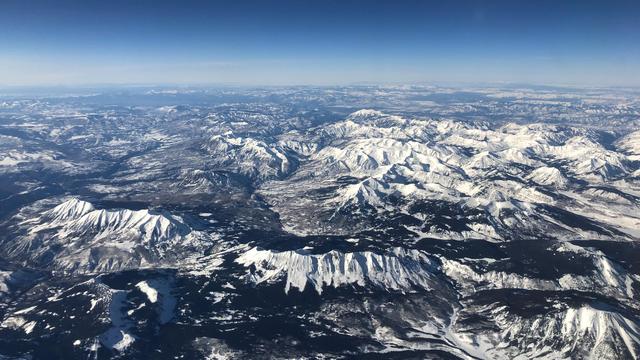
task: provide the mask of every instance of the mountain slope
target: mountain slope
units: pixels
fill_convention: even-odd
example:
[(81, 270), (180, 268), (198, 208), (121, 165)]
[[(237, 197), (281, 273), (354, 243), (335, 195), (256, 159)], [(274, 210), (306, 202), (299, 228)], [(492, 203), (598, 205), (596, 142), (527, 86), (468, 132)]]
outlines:
[(213, 244), (215, 236), (194, 231), (178, 217), (165, 212), (157, 212), (146, 210), (112, 209), (97, 209), (90, 203), (76, 198), (72, 198), (51, 209), (44, 211), (40, 216), (21, 222), (17, 226), (28, 231), (3, 245), (3, 250), (13, 259), (61, 270), (76, 272), (90, 272), (115, 271), (128, 268), (149, 267), (159, 264), (169, 264), (199, 253)]

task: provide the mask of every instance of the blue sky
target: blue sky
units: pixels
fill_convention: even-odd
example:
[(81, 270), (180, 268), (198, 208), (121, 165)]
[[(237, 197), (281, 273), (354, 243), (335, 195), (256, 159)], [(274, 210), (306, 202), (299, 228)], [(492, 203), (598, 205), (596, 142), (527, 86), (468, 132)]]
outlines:
[(640, 1), (520, 1), (434, 1), (384, 0), (210, 1), (96, 1), (92, 0), (62, 1), (2, 0), (0, 12), (0, 84), (15, 85), (146, 84), (316, 84), (446, 82), (522, 82), (546, 84), (612, 86), (640, 86)]

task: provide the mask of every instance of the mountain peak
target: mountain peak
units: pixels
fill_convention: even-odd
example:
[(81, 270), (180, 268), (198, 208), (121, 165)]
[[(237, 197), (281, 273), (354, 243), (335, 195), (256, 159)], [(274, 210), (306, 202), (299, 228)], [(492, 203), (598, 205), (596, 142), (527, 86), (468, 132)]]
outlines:
[(91, 203), (79, 199), (74, 197), (58, 205), (52, 209), (46, 214), (50, 215), (53, 218), (57, 220), (61, 220), (77, 218), (82, 216), (96, 209), (94, 207)]

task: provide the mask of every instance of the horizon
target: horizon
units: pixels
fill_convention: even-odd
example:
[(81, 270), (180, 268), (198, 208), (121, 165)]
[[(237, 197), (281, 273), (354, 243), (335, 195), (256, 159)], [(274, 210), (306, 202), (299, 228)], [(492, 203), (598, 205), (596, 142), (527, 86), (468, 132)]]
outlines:
[(574, 90), (640, 90), (640, 85), (586, 85), (563, 83), (510, 82), (448, 82), (444, 81), (440, 82), (366, 82), (351, 82), (324, 84), (308, 83), (285, 83), (279, 84), (257, 83), (212, 82), (208, 83), (90, 83), (64, 84), (0, 84), (0, 90), (30, 89), (35, 90), (51, 89), (70, 90), (98, 90), (147, 89), (180, 89), (209, 90), (229, 88), (234, 89), (287, 88), (330, 88), (343, 87), (347, 88), (354, 87), (373, 87), (386, 88), (401, 87), (470, 89), (493, 88), (498, 89), (505, 88), (517, 88), (537, 90), (537, 88), (547, 88), (553, 90), (559, 90), (563, 89)]
[(523, 83), (541, 85), (581, 87), (640, 87), (640, 3), (623, 0), (605, 3), (571, 1), (559, 3), (548, 1), (535, 2), (479, 1), (428, 2), (410, 1), (372, 3), (360, 0), (313, 2), (280, 1), (264, 2), (241, 1), (233, 3), (194, 1), (177, 4), (168, 1), (146, 2), (63, 1), (52, 3), (40, 0), (12, 1), (6, 3), (0, 18), (0, 43), (4, 44), (0, 64), (0, 86), (124, 86), (134, 84), (180, 86), (334, 86), (367, 83), (383, 84), (446, 83)]

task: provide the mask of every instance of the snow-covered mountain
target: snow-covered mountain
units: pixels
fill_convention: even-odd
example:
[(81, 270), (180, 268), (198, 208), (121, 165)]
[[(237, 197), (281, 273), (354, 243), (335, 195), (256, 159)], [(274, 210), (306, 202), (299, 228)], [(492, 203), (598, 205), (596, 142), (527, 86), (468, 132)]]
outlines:
[(276, 252), (252, 248), (238, 257), (235, 261), (246, 267), (254, 267), (249, 276), (253, 282), (258, 284), (264, 282), (278, 282), (285, 275), (285, 292), (289, 292), (292, 287), (300, 291), (304, 291), (308, 284), (321, 295), (325, 286), (339, 287), (345, 285), (351, 284), (363, 286), (372, 285), (388, 290), (403, 291), (411, 291), (414, 287), (420, 289), (431, 289), (429, 284), (436, 281), (435, 277), (429, 271), (435, 267), (426, 255), (412, 250), (408, 252), (400, 248), (396, 249), (388, 254), (381, 255), (370, 252), (342, 253), (335, 251), (323, 254), (309, 254), (302, 251), (292, 251)]
[[(576, 304), (569, 306), (551, 301), (546, 304), (548, 308), (524, 309), (518, 304), (507, 304), (499, 302), (491, 304), (480, 303), (469, 306), (460, 317), (476, 317), (480, 314), (487, 319), (483, 329), (478, 330), (463, 324), (458, 325), (455, 330), (459, 337), (476, 344), (481, 344), (483, 358), (517, 358), (528, 359), (532, 358), (551, 359), (555, 358), (614, 359), (637, 359), (640, 349), (640, 323), (619, 313), (611, 312), (607, 304)], [(536, 297), (536, 293), (510, 294), (516, 299), (526, 296)], [(494, 326), (497, 330), (485, 330)], [(498, 330), (501, 336), (496, 337)], [(523, 310), (529, 313), (523, 314)]]
[(179, 217), (166, 212), (157, 212), (148, 210), (112, 209), (96, 209), (91, 203), (75, 198), (71, 198), (35, 217), (21, 222), (17, 226), (25, 231), (22, 235), (2, 245), (8, 257), (35, 265), (72, 272), (94, 272), (113, 271), (130, 268), (153, 267), (161, 264), (169, 265), (194, 254), (199, 254), (214, 244), (215, 236), (194, 231)]
[(616, 142), (616, 148), (620, 150), (630, 156), (630, 158), (637, 161), (640, 160), (640, 129), (627, 135), (623, 137)]
[(247, 138), (218, 135), (214, 135), (207, 142), (204, 147), (211, 157), (222, 167), (252, 178), (261, 180), (265, 179), (282, 177), (292, 171), (295, 165), (288, 157), (285, 150), (275, 146), (271, 146), (262, 141), (251, 138)]
[(629, 89), (530, 88), (522, 86), (455, 88), (431, 86), (362, 86), (335, 87), (207, 88), (132, 88), (74, 97), (0, 99), (0, 359), (93, 359), (280, 358), (559, 359), (637, 359), (640, 355), (640, 207), (640, 93)]
[[(458, 123), (404, 118), (369, 110), (352, 113), (345, 121), (310, 131), (310, 139), (321, 149), (308, 157), (286, 181), (272, 181), (259, 188), (260, 192), (280, 215), (286, 228), (298, 234), (348, 234), (355, 228), (363, 230), (372, 225), (370, 219), (381, 213), (385, 218), (401, 212), (415, 219), (406, 228), (418, 237), (507, 239), (514, 237), (514, 230), (519, 229), (517, 237), (539, 236), (536, 229), (544, 228), (546, 236), (562, 239), (588, 238), (633, 238), (638, 236), (637, 229), (640, 224), (636, 183), (621, 183), (617, 180), (631, 177), (637, 166), (627, 155), (606, 149), (594, 140), (598, 135), (588, 130), (539, 124), (522, 126), (510, 124), (494, 130)], [(429, 213), (420, 211), (436, 201), (446, 203), (457, 215), (457, 231), (432, 226), (428, 221)], [(624, 193), (631, 200), (627, 207), (610, 208), (606, 211), (600, 210), (608, 202), (585, 196), (583, 190), (590, 186), (610, 188), (613, 193)], [(352, 217), (352, 211), (372, 213), (359, 222), (350, 220), (347, 228), (340, 228), (339, 216)], [(583, 211), (568, 218), (576, 203), (584, 204)], [(482, 217), (474, 218), (469, 212), (482, 213)]]

